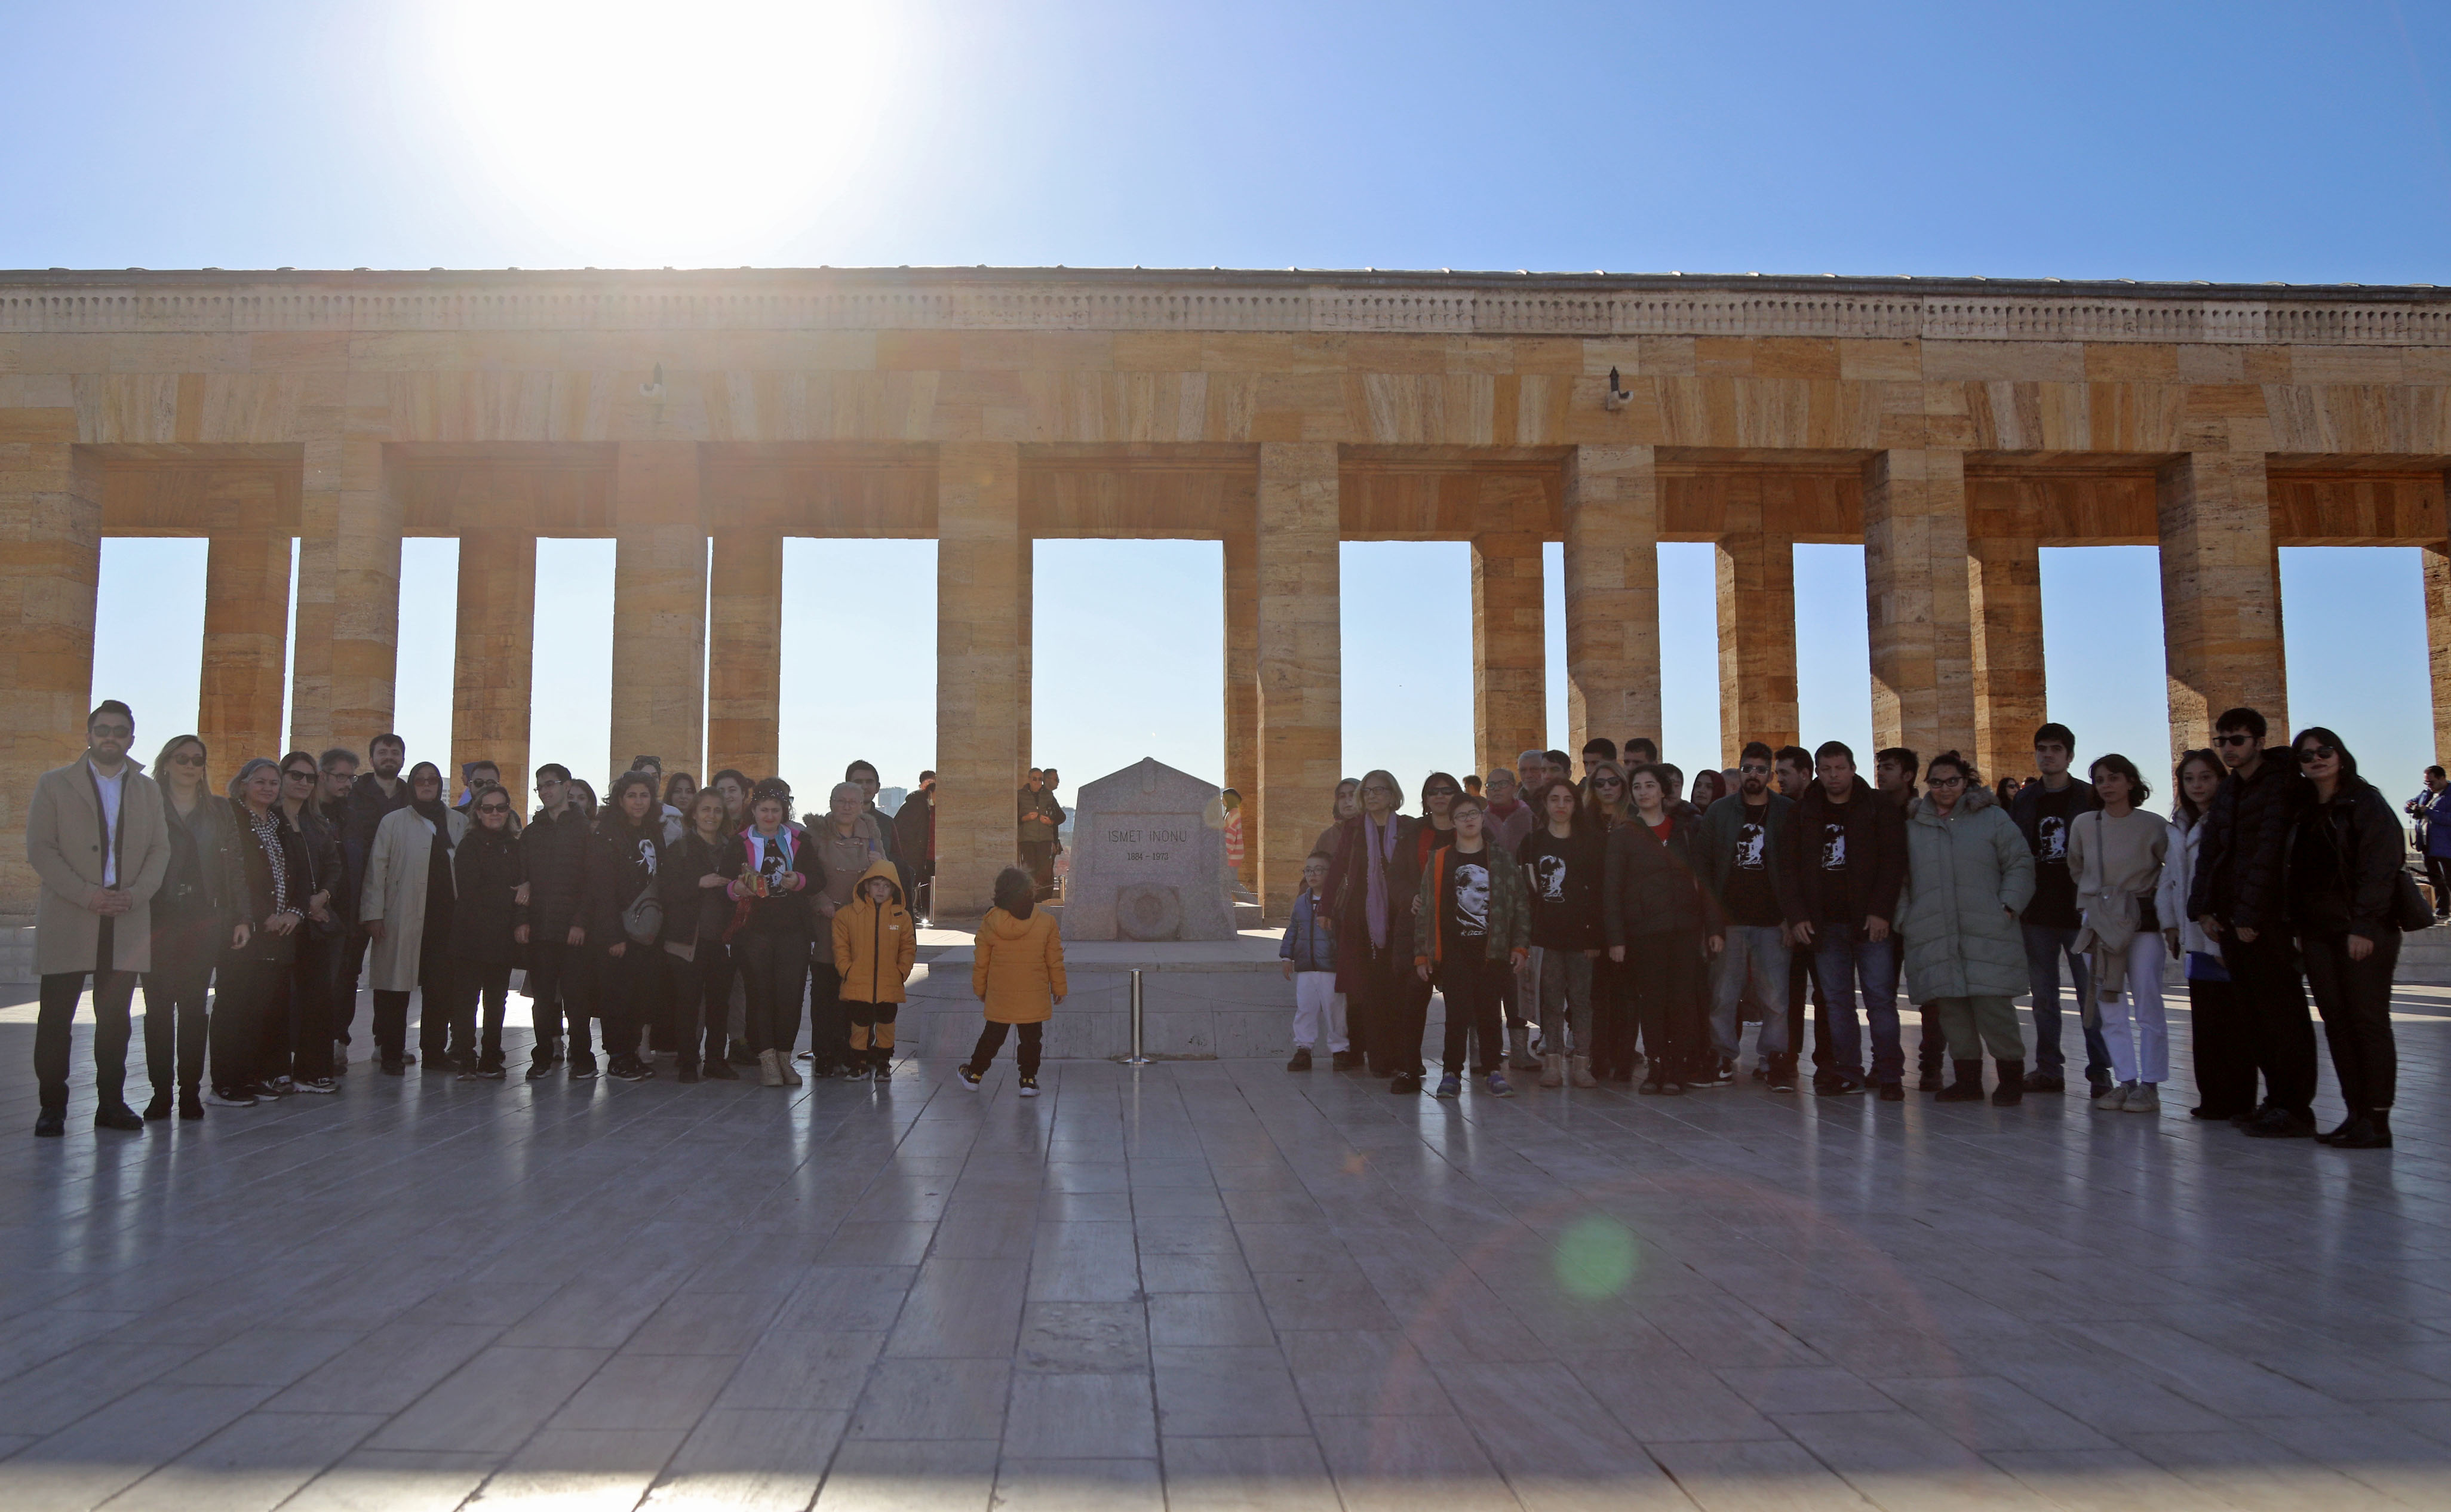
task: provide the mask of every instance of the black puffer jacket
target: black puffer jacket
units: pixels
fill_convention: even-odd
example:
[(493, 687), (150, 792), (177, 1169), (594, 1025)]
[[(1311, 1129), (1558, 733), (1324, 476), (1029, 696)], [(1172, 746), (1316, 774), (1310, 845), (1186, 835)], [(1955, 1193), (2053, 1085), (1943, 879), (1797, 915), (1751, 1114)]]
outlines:
[(523, 959), (523, 948), (516, 941), (517, 927), (529, 922), (530, 908), (516, 901), (518, 889), (526, 878), (522, 844), (507, 830), (498, 835), (473, 821), (454, 854), (453, 866), (458, 893), (451, 919), (450, 954), (457, 959), (492, 966), (515, 965)]
[(585, 904), (582, 918), (590, 946), (602, 951), (629, 941), (621, 921), (634, 899), (657, 886), (663, 840), (660, 816), (651, 815), (643, 825), (632, 828), (618, 811), (603, 814), (591, 835), (586, 863)]
[(561, 945), (574, 922), (585, 926), (583, 914), (588, 863), (593, 838), (591, 829), (579, 807), (574, 802), (557, 818), (540, 811), (519, 837), (531, 891), (529, 913), (533, 940)]
[(2342, 785), (2328, 803), (2316, 801), (2309, 782), (2306, 800), (2290, 831), (2285, 860), (2290, 928), (2302, 935), (2352, 933), (2375, 940), (2398, 930), (2392, 916), (2397, 875), (2405, 865), (2406, 836), (2387, 798), (2363, 779)]
[(1607, 945), (1612, 948), (1627, 945), (1629, 939), (1670, 933), (1720, 933), (1725, 929), (1718, 907), (1699, 879), (1696, 867), (1698, 822), (1672, 809), (1666, 811), (1672, 833), (1663, 842), (1637, 815), (1613, 827), (1606, 841), (1602, 921)]
[[(1897, 902), (1907, 873), (1904, 812), (1857, 776), (1845, 804), (1833, 803), (1818, 780), (1809, 787), (1787, 824), (1782, 847), (1791, 883), (1784, 899), (1791, 924), (1836, 922), (1859, 928), (1869, 916), (1894, 922)], [(1828, 872), (1819, 864), (1825, 825), (1833, 819), (1845, 825), (1846, 865), (1844, 872)]]
[(2280, 929), (2286, 922), (2285, 868), (2289, 833), (2301, 810), (2311, 798), (2311, 788), (2286, 749), (2266, 754), (2251, 782), (2230, 772), (2215, 794), (2206, 816), (2188, 908), (2191, 919), (2210, 914), (2230, 928)]

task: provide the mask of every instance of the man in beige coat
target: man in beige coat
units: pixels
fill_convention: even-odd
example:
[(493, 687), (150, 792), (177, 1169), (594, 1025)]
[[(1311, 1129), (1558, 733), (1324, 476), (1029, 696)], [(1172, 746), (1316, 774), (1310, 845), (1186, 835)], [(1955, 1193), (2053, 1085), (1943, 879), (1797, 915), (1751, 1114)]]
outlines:
[(125, 1059), (130, 1032), (130, 1001), (138, 974), (150, 967), (149, 900), (166, 876), (171, 852), (162, 798), (157, 786), (127, 754), (135, 731), (128, 706), (110, 699), (88, 716), (87, 751), (75, 763), (43, 774), (35, 787), (27, 817), (27, 854), (42, 884), (37, 912), (36, 968), (41, 982), (34, 1062), (41, 1093), (36, 1135), (55, 1138), (65, 1132), (73, 1014), (90, 974), (97, 1023), (93, 1045), (98, 1100), (95, 1127), (141, 1131), (144, 1122), (124, 1102)]

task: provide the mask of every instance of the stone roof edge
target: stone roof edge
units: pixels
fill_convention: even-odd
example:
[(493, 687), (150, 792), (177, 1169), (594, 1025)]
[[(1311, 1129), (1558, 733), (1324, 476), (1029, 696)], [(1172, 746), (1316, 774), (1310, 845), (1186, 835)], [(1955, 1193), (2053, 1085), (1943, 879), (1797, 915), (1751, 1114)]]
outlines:
[(723, 270), (0, 271), (0, 331), (216, 333), (291, 330), (863, 330), (1170, 331), (1575, 337), (1706, 336), (1953, 340), (2203, 342), (2247, 344), (2451, 345), (2451, 289), (2425, 285), (2259, 285), (1975, 279), (1309, 270), (990, 268), (727, 269)]

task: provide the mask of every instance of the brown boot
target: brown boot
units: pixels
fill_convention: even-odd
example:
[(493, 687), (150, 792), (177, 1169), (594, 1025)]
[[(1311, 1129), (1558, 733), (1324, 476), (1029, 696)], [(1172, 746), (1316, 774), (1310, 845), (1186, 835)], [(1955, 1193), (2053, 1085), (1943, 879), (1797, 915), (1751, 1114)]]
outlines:
[(1998, 1084), (1990, 1099), (1993, 1107), (2016, 1106), (2022, 1103), (2025, 1090), (2024, 1062), (1997, 1061)]
[(1564, 1086), (1563, 1056), (1544, 1053), (1539, 1058), (1541, 1071), (1539, 1086), (1544, 1089), (1554, 1089)]
[(1576, 1055), (1569, 1059), (1569, 1084), (1576, 1089), (1596, 1089), (1598, 1084), (1591, 1070), (1591, 1057), (1587, 1055)]

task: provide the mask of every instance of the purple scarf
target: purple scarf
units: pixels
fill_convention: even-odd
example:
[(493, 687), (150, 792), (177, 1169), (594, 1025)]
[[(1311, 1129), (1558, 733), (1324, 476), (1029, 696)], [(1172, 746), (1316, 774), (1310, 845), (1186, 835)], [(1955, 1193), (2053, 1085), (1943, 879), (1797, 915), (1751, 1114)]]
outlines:
[(1392, 862), (1397, 841), (1397, 816), (1391, 815), (1382, 829), (1365, 814), (1362, 817), (1362, 832), (1364, 841), (1366, 891), (1366, 917), (1373, 949), (1384, 949), (1388, 934), (1388, 897), (1384, 869)]

